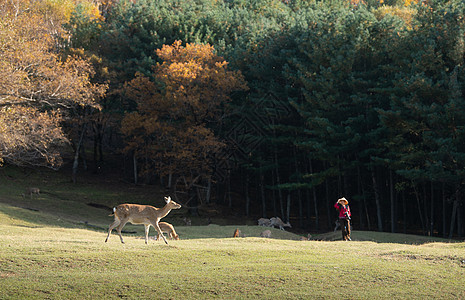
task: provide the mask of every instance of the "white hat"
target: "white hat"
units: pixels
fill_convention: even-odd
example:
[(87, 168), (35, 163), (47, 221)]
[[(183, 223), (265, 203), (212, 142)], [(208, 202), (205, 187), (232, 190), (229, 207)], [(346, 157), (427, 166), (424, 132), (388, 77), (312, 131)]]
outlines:
[(336, 201), (342, 205), (348, 205), (348, 200), (345, 198), (343, 197), (339, 199)]

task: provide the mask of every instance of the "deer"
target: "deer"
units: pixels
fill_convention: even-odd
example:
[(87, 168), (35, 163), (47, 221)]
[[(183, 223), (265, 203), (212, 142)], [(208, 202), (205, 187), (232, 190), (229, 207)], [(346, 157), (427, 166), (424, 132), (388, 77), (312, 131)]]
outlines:
[(275, 227), (275, 226), (282, 230), (284, 230), (284, 227), (287, 227), (292, 228), (291, 224), (289, 222), (285, 223), (278, 217), (272, 217), (270, 220), (270, 227)]
[[(176, 232), (172, 224), (165, 222), (159, 222), (159, 224), (158, 224), (162, 232), (166, 232), (168, 235), (168, 236), (170, 239), (179, 240), (179, 236)], [(156, 239), (157, 240), (159, 239), (159, 235)]]
[(122, 228), (129, 222), (133, 224), (143, 224), (145, 227), (145, 243), (148, 244), (148, 235), (150, 226), (154, 227), (167, 245), (168, 243), (161, 230), (159, 224), (160, 219), (168, 215), (171, 210), (181, 208), (181, 205), (171, 200), (170, 196), (164, 197), (166, 204), (163, 208), (158, 208), (149, 205), (127, 204), (121, 204), (113, 208), (113, 214), (109, 214), (114, 217), (114, 222), (110, 224), (107, 237), (105, 242), (107, 242), (112, 230), (117, 227), (117, 232), (122, 243), (124, 243), (121, 233)]
[(233, 236), (234, 238), (239, 237), (241, 236), (241, 232), (240, 229), (236, 228), (238, 229), (235, 229)]
[(300, 240), (303, 241), (310, 241), (312, 238), (312, 236), (309, 232), (307, 236), (307, 237), (302, 236)]
[(34, 194), (38, 196), (40, 195), (40, 189), (35, 187), (30, 187), (25, 189), (25, 193), (23, 194), (22, 195), (24, 199), (26, 195), (29, 195), (32, 200)]
[(335, 232), (339, 229), (337, 228), (340, 228), (340, 223), (339, 219), (335, 221), (334, 233)]
[(270, 219), (263, 218), (259, 218), (261, 219), (258, 219), (258, 225), (261, 226), (270, 227), (271, 224)]
[(267, 238), (271, 238), (271, 234), (272, 234), (270, 230), (267, 230), (263, 231), (260, 235), (260, 237)]
[(190, 218), (184, 217), (183, 220), (185, 224), (185, 226), (191, 226), (192, 224), (192, 222)]

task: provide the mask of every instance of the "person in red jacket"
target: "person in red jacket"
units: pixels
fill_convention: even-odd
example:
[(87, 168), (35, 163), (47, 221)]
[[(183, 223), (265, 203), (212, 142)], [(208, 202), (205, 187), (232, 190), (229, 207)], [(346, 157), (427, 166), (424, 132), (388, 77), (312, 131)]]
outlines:
[(339, 199), (338, 199), (334, 206), (339, 212), (339, 221), (341, 226), (342, 232), (342, 237), (344, 241), (351, 240), (350, 235), (351, 232), (350, 225), (351, 214), (347, 199), (343, 197)]

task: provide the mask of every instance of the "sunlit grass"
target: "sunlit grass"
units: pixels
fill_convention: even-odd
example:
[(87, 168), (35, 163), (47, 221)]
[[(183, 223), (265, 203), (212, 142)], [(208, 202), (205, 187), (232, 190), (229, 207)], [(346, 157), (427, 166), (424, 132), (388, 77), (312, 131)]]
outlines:
[[(354, 231), (352, 242), (341, 242), (340, 232), (315, 235), (313, 241), (301, 241), (300, 236), (272, 228), (272, 238), (268, 239), (258, 237), (265, 228), (243, 224), (224, 226), (217, 224), (206, 226), (182, 226), (181, 210), (167, 216), (166, 221), (174, 224), (181, 238), (166, 245), (161, 241), (150, 240), (148, 246), (144, 242), (144, 226), (128, 225), (123, 229), (132, 233), (123, 233), (126, 244), (121, 244), (115, 232), (105, 244), (106, 230), (112, 219), (106, 209), (89, 206), (88, 202), (110, 206), (125, 202), (162, 204), (160, 194), (137, 187), (84, 184), (73, 185), (69, 181), (44, 174), (34, 176), (12, 173), (0, 178), (0, 299), (212, 299), (380, 299), (424, 299), (428, 298), (457, 299), (465, 298), (463, 283), (465, 272), (465, 243), (451, 243), (447, 240), (409, 235)], [(29, 185), (38, 186), (45, 191), (38, 197), (23, 197), (19, 194)], [(242, 231), (244, 238), (231, 238), (236, 227)]]
[[(135, 299), (147, 298), (198, 299), (214, 298), (227, 299), (262, 298), (267, 299), (340, 298), (465, 298), (463, 283), (465, 272), (465, 243), (431, 243), (416, 245), (404, 244), (402, 239), (397, 243), (381, 243), (374, 241), (305, 241), (291, 240), (297, 236), (274, 229), (273, 234), (283, 234), (283, 238), (266, 239), (257, 237), (231, 238), (234, 226), (206, 226), (176, 227), (184, 238), (179, 241), (169, 241), (169, 245), (152, 240), (146, 246), (141, 234), (125, 235), (126, 244), (122, 244), (114, 233), (108, 243), (104, 243), (105, 232), (86, 229), (60, 226), (60, 222), (38, 212), (15, 208), (2, 204), (0, 208), (0, 229), (2, 233), (0, 243), (0, 298), (17, 299), (39, 298), (66, 299), (126, 298)], [(249, 226), (241, 230), (253, 235), (264, 228)], [(34, 222), (41, 217), (51, 219), (51, 224)], [(364, 232), (355, 232), (355, 235), (364, 236)]]

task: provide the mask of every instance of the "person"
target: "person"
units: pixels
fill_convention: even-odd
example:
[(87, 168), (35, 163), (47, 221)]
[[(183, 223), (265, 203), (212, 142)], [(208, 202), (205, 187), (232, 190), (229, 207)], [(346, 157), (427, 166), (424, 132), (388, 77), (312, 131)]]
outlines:
[(339, 220), (342, 232), (342, 237), (344, 241), (349, 241), (351, 240), (350, 235), (351, 231), (350, 226), (351, 214), (347, 199), (343, 197), (339, 199), (338, 199), (334, 206), (339, 212)]

